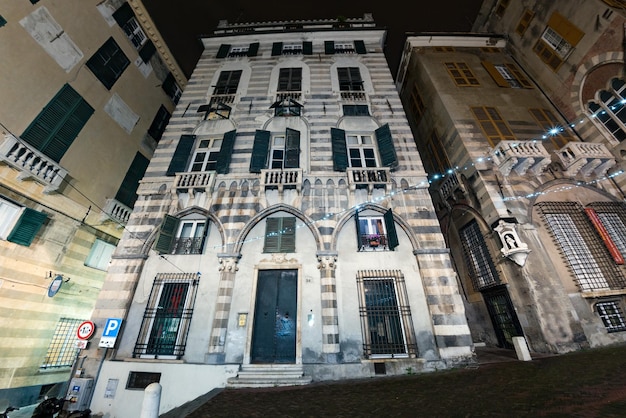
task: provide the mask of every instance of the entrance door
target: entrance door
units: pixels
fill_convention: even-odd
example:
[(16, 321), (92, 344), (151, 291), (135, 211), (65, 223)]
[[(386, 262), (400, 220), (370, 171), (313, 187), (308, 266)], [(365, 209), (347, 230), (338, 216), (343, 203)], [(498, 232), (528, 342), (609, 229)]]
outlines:
[(297, 321), (297, 270), (259, 270), (258, 277), (251, 353), (251, 363), (295, 363)]
[(513, 349), (512, 337), (517, 336), (522, 336), (523, 333), (510, 299), (507, 289), (504, 287), (499, 287), (482, 293), (493, 324), (496, 335), (500, 346), (504, 348)]

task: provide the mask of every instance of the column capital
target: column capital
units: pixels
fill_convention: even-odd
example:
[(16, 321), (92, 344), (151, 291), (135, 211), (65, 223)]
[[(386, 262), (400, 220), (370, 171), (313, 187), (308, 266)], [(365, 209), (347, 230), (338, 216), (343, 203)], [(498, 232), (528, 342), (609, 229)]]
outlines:
[(218, 269), (220, 271), (236, 272), (238, 269), (237, 263), (241, 257), (241, 254), (229, 254), (223, 253), (218, 255), (218, 260), (220, 265)]

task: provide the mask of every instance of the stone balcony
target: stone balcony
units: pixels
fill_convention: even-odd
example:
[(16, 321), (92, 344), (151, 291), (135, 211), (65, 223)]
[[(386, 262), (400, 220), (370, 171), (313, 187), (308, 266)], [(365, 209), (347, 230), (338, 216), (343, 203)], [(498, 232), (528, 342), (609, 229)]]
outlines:
[(533, 141), (521, 141), (503, 140), (498, 143), (492, 151), (491, 155), (495, 165), (504, 176), (509, 176), (512, 170), (518, 175), (523, 176), (529, 173), (535, 176), (539, 175), (551, 162), (551, 158), (550, 154), (541, 143)]
[(44, 194), (56, 192), (61, 186), (68, 173), (57, 163), (45, 155), (33, 149), (28, 145), (19, 141), (16, 137), (10, 134), (5, 134), (0, 145), (0, 161), (20, 171), (18, 178), (20, 180), (34, 180), (44, 185)]
[(297, 189), (295, 190), (300, 193), (302, 186), (303, 170), (298, 168), (299, 169), (267, 169), (261, 170), (261, 186), (262, 190), (273, 189), (277, 189), (281, 194), (285, 188)]
[(133, 209), (116, 200), (111, 198), (106, 200), (105, 205), (103, 209), (104, 216), (102, 217), (105, 219), (110, 219), (122, 225), (126, 225), (129, 219)]
[(387, 167), (373, 167), (369, 168), (347, 168), (348, 183), (351, 190), (354, 190), (360, 188), (368, 188), (368, 193), (372, 193), (374, 188), (385, 188), (387, 193), (391, 191), (391, 180), (390, 169)]
[(583, 178), (587, 178), (593, 174), (599, 177), (606, 175), (607, 171), (616, 164), (616, 159), (604, 144), (598, 143), (574, 142), (570, 142), (559, 150), (554, 152), (554, 158), (561, 164), (566, 175), (574, 177), (580, 174)]
[(363, 102), (367, 101), (367, 97), (365, 92), (363, 91), (341, 91), (340, 93), (342, 101)]
[(214, 187), (216, 179), (216, 175), (215, 171), (207, 171), (203, 172), (184, 172), (176, 173), (172, 189), (178, 197), (179, 203), (179, 208), (185, 208), (193, 205), (201, 207), (208, 207), (208, 203)]
[(442, 202), (450, 209), (449, 199), (455, 202), (458, 200), (459, 194), (463, 196), (466, 192), (464, 184), (460, 177), (460, 174), (455, 171), (453, 171), (437, 181), (431, 189), (438, 193)]

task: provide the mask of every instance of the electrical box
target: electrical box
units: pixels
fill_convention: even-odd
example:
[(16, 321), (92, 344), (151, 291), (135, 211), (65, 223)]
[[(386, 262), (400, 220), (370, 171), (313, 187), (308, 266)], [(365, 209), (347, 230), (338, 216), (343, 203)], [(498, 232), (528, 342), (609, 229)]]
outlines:
[(66, 398), (66, 407), (67, 411), (81, 411), (89, 408), (89, 404), (94, 387), (94, 378), (78, 378), (76, 377), (71, 379)]

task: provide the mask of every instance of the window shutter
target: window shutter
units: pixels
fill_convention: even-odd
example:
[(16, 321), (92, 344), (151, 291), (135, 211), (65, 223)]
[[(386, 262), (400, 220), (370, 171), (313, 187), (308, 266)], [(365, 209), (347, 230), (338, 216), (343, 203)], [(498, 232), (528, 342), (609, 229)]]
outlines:
[(28, 143), (58, 163), (95, 110), (69, 85), (65, 84), (28, 127), (21, 136)]
[(367, 52), (365, 45), (363, 40), (355, 40), (354, 43), (355, 50), (357, 53), (358, 54), (366, 54)]
[(166, 77), (161, 86), (164, 91), (168, 96), (169, 97), (173, 97), (175, 92), (176, 82), (174, 77), (172, 73), (170, 71)]
[(162, 254), (165, 253), (169, 253), (180, 221), (179, 219), (170, 215), (165, 215), (163, 222), (162, 222), (158, 237), (156, 241), (155, 248), (156, 251)]
[(128, 2), (124, 2), (124, 4), (117, 9), (112, 15), (115, 20), (120, 27), (123, 27), (131, 18), (135, 17), (134, 13)]
[(384, 217), (385, 224), (387, 235), (387, 244), (391, 250), (394, 250), (399, 244), (398, 238), (392, 211), (391, 208), (385, 212)]
[(524, 88), (533, 88), (532, 84), (528, 81), (519, 68), (513, 64), (509, 63), (504, 64), (515, 77), (520, 85)]
[(333, 167), (334, 171), (346, 171), (348, 164), (347, 148), (345, 136), (345, 131), (337, 128), (331, 128), (331, 136), (333, 159)]
[(161, 139), (164, 131), (170, 119), (171, 115), (165, 106), (161, 105), (150, 126), (148, 130), (148, 134), (157, 142)]
[(573, 47), (577, 45), (584, 35), (584, 32), (579, 29), (563, 16), (557, 12), (554, 12), (551, 16), (548, 22), (548, 26), (550, 27), (560, 35)]
[(39, 230), (47, 218), (47, 215), (41, 212), (25, 207), (16, 225), (7, 238), (8, 241), (24, 246), (28, 246), (31, 244)]
[(228, 172), (229, 165), (231, 161), (236, 135), (236, 130), (232, 130), (224, 134), (222, 143), (220, 149), (216, 164), (216, 172), (220, 174), (227, 174)]
[(389, 126), (390, 125), (386, 124), (375, 130), (375, 133), (377, 140), (382, 165), (386, 167), (392, 167), (397, 165), (397, 159), (396, 152), (394, 147), (390, 130)]
[(485, 69), (493, 79), (499, 87), (504, 87), (509, 88), (511, 87), (504, 77), (500, 74), (493, 64), (487, 61), (482, 61), (481, 63)]
[(284, 168), (299, 168), (300, 144), (300, 131), (288, 128), (286, 128), (286, 134), (285, 157)]
[(180, 139), (166, 173), (167, 176), (174, 176), (178, 172), (184, 172), (187, 167), (187, 163), (193, 147), (195, 141), (196, 135), (181, 135)]
[(219, 48), (217, 53), (216, 58), (223, 58), (227, 57), (230, 50), (231, 46), (230, 44), (221, 44)]
[(149, 159), (142, 155), (141, 153), (137, 152), (119, 188), (115, 197), (116, 200), (131, 208), (134, 207), (137, 197), (137, 190), (139, 185), (139, 181), (142, 179), (149, 164)]
[(276, 218), (266, 218), (266, 233), (264, 247), (264, 252), (269, 253), (286, 252), (284, 253), (295, 252), (295, 229), (296, 221), (295, 217), (280, 217)]
[(360, 222), (359, 218), (358, 211), (355, 211), (355, 215), (356, 233), (357, 247), (357, 251), (361, 251), (360, 250), (363, 245), (362, 240), (362, 234), (360, 228)]
[(259, 43), (258, 42), (256, 43), (251, 43), (249, 46), (249, 48), (247, 54), (248, 57), (252, 57), (257, 56), (258, 51), (259, 47)]
[(264, 243), (264, 247), (263, 252), (268, 253), (275, 253), (280, 252), (280, 237), (279, 233), (280, 225), (280, 218), (266, 218), (266, 231)]
[(282, 220), (282, 225), (280, 237), (280, 252), (290, 253), (295, 252), (295, 247), (296, 217), (283, 217)]
[(128, 66), (130, 62), (119, 46), (111, 36), (86, 63), (87, 66), (103, 85), (110, 90), (117, 80)]
[(312, 47), (312, 42), (308, 41), (304, 41), (303, 44), (303, 55), (311, 55), (313, 54)]
[(283, 43), (281, 42), (274, 42), (272, 47), (272, 51), (271, 55), (274, 56), (278, 56), (282, 55), (282, 49)]
[(249, 171), (253, 173), (260, 173), (261, 169), (266, 168), (267, 158), (268, 153), (269, 149), (270, 137), (270, 132), (263, 130), (257, 130), (255, 134)]
[(147, 40), (147, 41), (143, 46), (139, 52), (139, 56), (141, 57), (144, 63), (150, 62), (149, 61), (156, 51), (156, 47), (155, 46), (151, 40)]
[(324, 42), (325, 48), (325, 54), (327, 54), (331, 55), (335, 53), (334, 41), (326, 41)]

